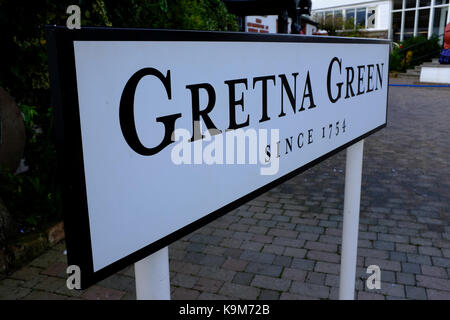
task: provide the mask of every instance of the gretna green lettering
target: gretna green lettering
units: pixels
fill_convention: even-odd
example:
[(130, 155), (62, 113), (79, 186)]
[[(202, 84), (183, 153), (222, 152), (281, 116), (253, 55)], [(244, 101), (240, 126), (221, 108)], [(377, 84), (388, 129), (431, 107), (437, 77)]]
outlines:
[[(296, 116), (300, 113), (317, 107), (314, 98), (314, 91), (309, 71), (302, 75), (298, 72), (287, 74), (256, 76), (252, 78), (244, 78), (225, 80), (223, 88), (218, 88), (207, 82), (194, 84), (188, 84), (184, 87), (190, 92), (191, 102), (192, 135), (190, 142), (205, 138), (201, 133), (200, 120), (205, 124), (211, 135), (221, 134), (224, 130), (228, 131), (250, 126), (252, 121), (264, 122), (269, 121), (274, 117)], [(134, 96), (140, 80), (146, 76), (153, 76), (159, 79), (165, 88), (168, 100), (172, 100), (171, 75), (171, 70), (167, 70), (165, 75), (159, 70), (152, 68), (143, 68), (134, 73), (125, 85), (121, 98), (119, 115), (122, 133), (129, 146), (137, 153), (146, 156), (155, 155), (172, 143), (172, 135), (175, 129), (175, 123), (177, 119), (183, 117), (182, 113), (173, 114), (156, 118), (156, 122), (164, 123), (165, 133), (160, 144), (154, 147), (147, 147), (142, 144), (137, 133), (134, 116)], [(383, 86), (384, 63), (353, 66), (343, 66), (342, 60), (335, 56), (329, 63), (327, 78), (327, 91), (329, 99), (332, 103), (336, 103), (345, 94), (345, 99), (377, 90)], [(217, 128), (210, 114), (216, 105), (216, 90), (228, 90), (228, 128)], [(245, 96), (250, 91), (256, 91), (256, 94), (261, 94), (261, 103), (257, 119), (250, 119), (250, 113), (245, 110)], [(269, 110), (268, 101), (268, 86), (279, 87), (279, 99), (280, 103), (277, 110), (273, 105)], [(200, 94), (207, 94), (207, 103), (200, 105)], [(300, 82), (301, 98), (297, 96), (297, 82)], [(284, 101), (284, 96), (288, 97), (288, 101)], [(237, 118), (246, 120), (238, 122)]]
[[(377, 90), (383, 86), (383, 81), (384, 63), (378, 64), (372, 64), (353, 66), (342, 66), (342, 59), (335, 57), (330, 61), (327, 77), (327, 91), (329, 99), (332, 103), (337, 102), (342, 96), (344, 89), (345, 95), (344, 99), (347, 99)], [(342, 88), (345, 82), (345, 89)]]

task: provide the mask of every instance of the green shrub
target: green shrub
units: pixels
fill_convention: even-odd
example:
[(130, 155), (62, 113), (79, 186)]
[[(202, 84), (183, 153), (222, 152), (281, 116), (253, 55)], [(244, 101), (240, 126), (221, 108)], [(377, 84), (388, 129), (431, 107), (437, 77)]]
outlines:
[(409, 68), (419, 65), (426, 61), (430, 61), (433, 57), (438, 57), (441, 47), (439, 43), (439, 37), (433, 36), (429, 39), (423, 36), (411, 37), (402, 42), (399, 43), (399, 46), (393, 49), (390, 55), (390, 71), (404, 71)]
[(56, 154), (54, 145), (52, 107), (50, 95), (46, 45), (44, 25), (48, 24), (65, 26), (68, 15), (65, 11), (70, 4), (77, 4), (81, 10), (81, 26), (102, 26), (204, 30), (227, 30), (234, 31), (238, 29), (235, 17), (228, 13), (223, 2), (219, 0), (103, 0), (80, 1), (37, 0), (33, 1), (13, 0), (0, 0), (0, 39), (3, 57), (0, 61), (0, 86), (7, 90), (15, 99), (25, 116), (27, 139), (25, 149), (25, 160), (29, 170), (24, 173), (16, 174), (0, 169), (0, 195), (21, 229), (27, 231), (43, 223), (60, 218), (60, 193), (56, 179)]

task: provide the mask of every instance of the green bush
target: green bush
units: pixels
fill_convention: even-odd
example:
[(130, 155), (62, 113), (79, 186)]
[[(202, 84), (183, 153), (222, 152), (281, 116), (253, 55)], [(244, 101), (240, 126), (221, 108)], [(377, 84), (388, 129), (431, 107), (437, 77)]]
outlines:
[(42, 0), (29, 1), (17, 0), (0, 0), (0, 39), (3, 57), (0, 62), (0, 86), (7, 90), (15, 99), (25, 116), (27, 139), (25, 149), (25, 160), (29, 170), (21, 174), (0, 170), (0, 195), (19, 226), (25, 232), (49, 221), (60, 219), (60, 193), (56, 179), (56, 154), (54, 145), (52, 107), (50, 95), (46, 44), (44, 27), (47, 23), (65, 26), (68, 15), (65, 11), (70, 4), (77, 4), (81, 10), (81, 26), (100, 26), (206, 30), (227, 30), (234, 31), (238, 29), (235, 17), (227, 12), (225, 5), (219, 0), (131, 0), (127, 1), (111, 0), (72, 1)]
[(411, 37), (402, 42), (399, 43), (399, 46), (393, 49), (390, 55), (390, 71), (404, 71), (409, 68), (419, 65), (426, 61), (430, 61), (433, 57), (438, 57), (441, 47), (439, 43), (439, 37), (433, 36), (429, 39), (423, 36)]

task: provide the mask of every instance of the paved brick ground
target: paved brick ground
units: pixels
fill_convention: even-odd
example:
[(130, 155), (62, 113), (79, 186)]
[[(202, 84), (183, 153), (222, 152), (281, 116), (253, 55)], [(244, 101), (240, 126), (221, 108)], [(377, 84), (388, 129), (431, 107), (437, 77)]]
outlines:
[[(389, 127), (366, 139), (365, 147), (357, 271), (357, 299), (450, 299), (450, 90), (443, 89), (390, 87), (389, 99)], [(328, 160), (239, 208), (170, 246), (171, 293), (173, 299), (335, 299), (338, 295), (340, 250), (344, 180), (345, 152), (341, 152)], [(136, 299), (133, 267), (118, 273), (83, 292), (67, 290), (65, 286), (65, 267), (64, 244), (60, 244), (23, 268), (0, 282), (0, 299)], [(365, 285), (366, 267), (372, 264), (380, 265), (382, 281), (381, 290), (368, 290)]]

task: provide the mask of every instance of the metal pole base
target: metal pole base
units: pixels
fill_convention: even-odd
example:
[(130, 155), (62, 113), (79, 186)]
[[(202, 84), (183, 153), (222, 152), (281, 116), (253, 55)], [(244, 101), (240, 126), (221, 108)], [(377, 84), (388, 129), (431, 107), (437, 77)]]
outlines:
[(159, 251), (135, 263), (136, 296), (137, 300), (170, 300), (170, 285), (169, 262), (168, 246)]
[(359, 220), (362, 170), (363, 154), (363, 146), (364, 140), (363, 140), (347, 148), (347, 153), (345, 177), (344, 216), (343, 226), (342, 247), (339, 296), (340, 300), (354, 300), (356, 271), (357, 255)]

